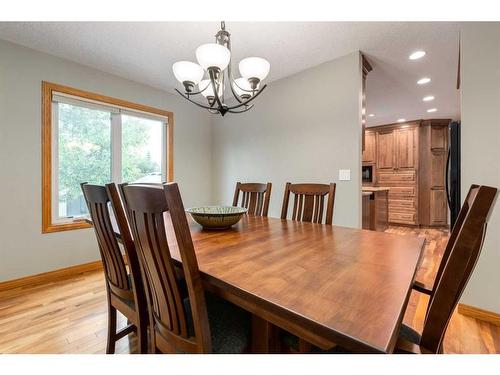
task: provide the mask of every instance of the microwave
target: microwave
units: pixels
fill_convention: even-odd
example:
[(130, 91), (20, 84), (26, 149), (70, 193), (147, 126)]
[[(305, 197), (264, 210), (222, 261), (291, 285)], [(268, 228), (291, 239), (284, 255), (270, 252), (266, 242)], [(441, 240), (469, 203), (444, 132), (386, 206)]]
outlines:
[(363, 165), (362, 168), (362, 182), (365, 183), (373, 183), (373, 165)]

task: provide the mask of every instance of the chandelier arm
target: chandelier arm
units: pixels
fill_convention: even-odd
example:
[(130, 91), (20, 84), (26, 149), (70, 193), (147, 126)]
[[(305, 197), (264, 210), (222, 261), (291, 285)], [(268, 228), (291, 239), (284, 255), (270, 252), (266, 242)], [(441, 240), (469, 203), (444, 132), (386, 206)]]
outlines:
[(204, 89), (196, 92), (190, 92), (189, 95), (197, 95), (202, 93), (211, 85), (207, 85)]
[(239, 85), (238, 84), (236, 81), (236, 80), (233, 79), (234, 85), (235, 85), (241, 90), (245, 92), (252, 93), (252, 94), (255, 93), (256, 90), (251, 89), (249, 90), (243, 88)]
[(230, 88), (232, 93), (234, 97), (239, 103), (243, 103), (243, 102), (237, 93), (235, 92), (232, 82), (230, 84)]
[(243, 106), (246, 105), (252, 101), (260, 95), (263, 90), (268, 86), (266, 85), (265, 85), (258, 91), (257, 91), (255, 95), (240, 104), (230, 107), (226, 108), (229, 110), (232, 110)]
[[(237, 85), (233, 76), (232, 71), (232, 55), (227, 69), (228, 74), (228, 78), (230, 82), (230, 88), (232, 93), (235, 98), (239, 103), (243, 103), (243, 102), (239, 95), (235, 92), (234, 88), (233, 83)], [(230, 46), (230, 41), (228, 44), (229, 48)]]
[(240, 111), (228, 110), (229, 113), (242, 113), (247, 111), (253, 108), (254, 105), (253, 104), (247, 107), (246, 108), (246, 109)]
[[(219, 108), (222, 108), (223, 106), (223, 105), (220, 98), (219, 97), (218, 92), (218, 88), (216, 85), (214, 76), (212, 70), (209, 70), (209, 75), (212, 86), (214, 93), (215, 98), (218, 104), (219, 104)], [(220, 73), (223, 74), (223, 72)]]
[(178, 92), (178, 94), (179, 94), (184, 98), (194, 104), (202, 108), (209, 110), (214, 110), (214, 108), (210, 106), (206, 106), (195, 101), (191, 99), (182, 93), (177, 89), (174, 90)]

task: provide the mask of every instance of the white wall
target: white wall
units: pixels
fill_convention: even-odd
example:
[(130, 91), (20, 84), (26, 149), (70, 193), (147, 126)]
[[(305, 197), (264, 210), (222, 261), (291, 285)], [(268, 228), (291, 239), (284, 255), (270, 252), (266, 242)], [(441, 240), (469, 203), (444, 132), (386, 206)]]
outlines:
[[(159, 90), (67, 61), (6, 42), (0, 40), (0, 245), (0, 281), (52, 270), (99, 259), (93, 229), (88, 229), (41, 235), (41, 81), (44, 80), (168, 110), (174, 112), (174, 178), (179, 183), (185, 206), (208, 204), (211, 200), (211, 129), (210, 118), (207, 113), (178, 97)], [(165, 67), (165, 74), (169, 74), (169, 67)]]
[[(461, 29), (461, 69), (462, 157), (462, 197), (464, 198), (471, 184), (482, 184), (500, 188), (500, 27), (500, 23), (467, 23)], [(476, 268), (462, 298), (461, 303), (500, 313), (500, 200), (498, 200), (491, 217), (482, 253)]]
[[(228, 114), (223, 118), (215, 118), (213, 138), (214, 203), (231, 204), (236, 182), (273, 182), (269, 216), (279, 217), (286, 182), (337, 182), (334, 222), (339, 225), (360, 227), (361, 211), (361, 179), (360, 175), (361, 155), (361, 133), (360, 118), (362, 77), (361, 72), (360, 54), (356, 52), (272, 83), (256, 100), (255, 108), (243, 114)], [(338, 169), (351, 169), (351, 181), (338, 181)]]

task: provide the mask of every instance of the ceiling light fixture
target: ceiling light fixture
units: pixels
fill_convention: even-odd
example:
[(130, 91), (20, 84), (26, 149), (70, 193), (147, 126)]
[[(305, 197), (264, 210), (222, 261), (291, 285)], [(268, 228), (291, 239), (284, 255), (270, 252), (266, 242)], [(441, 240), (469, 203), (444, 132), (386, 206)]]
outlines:
[(429, 83), (431, 80), (430, 78), (424, 77), (417, 81), (417, 84), (422, 85)]
[(411, 54), (410, 53), (409, 59), (412, 60), (416, 60), (421, 58), (425, 56), (426, 54), (426, 52), (422, 50), (418, 50), (420, 51), (416, 51)]
[(376, 115), (374, 114), (369, 114), (369, 117), (374, 117)]
[(407, 119), (402, 118), (401, 118), (396, 121), (400, 123), (407, 121), (405, 120)]
[[(199, 64), (187, 61), (180, 61), (173, 64), (173, 72), (177, 80), (184, 85), (184, 93), (176, 89), (181, 96), (198, 106), (206, 109), (212, 113), (217, 113), (223, 116), (227, 113), (244, 113), (253, 107), (252, 101), (265, 89), (267, 85), (260, 87), (261, 83), (267, 76), (271, 67), (268, 61), (259, 57), (247, 57), (239, 62), (239, 70), (242, 77), (235, 79), (231, 69), (231, 47), (230, 34), (225, 29), (225, 23), (221, 21), (221, 29), (215, 36), (215, 43), (204, 44), (197, 48), (196, 55)], [(231, 106), (225, 103), (224, 91), (228, 86), (237, 103)], [(207, 103), (200, 103), (195, 101), (190, 97), (200, 94), (206, 99)], [(203, 79), (206, 71), (208, 77)]]
[(435, 108), (430, 108), (432, 109), (428, 109), (427, 112), (430, 113), (435, 112), (438, 110)]
[(434, 100), (436, 98), (433, 96), (425, 96), (423, 99), (424, 102), (426, 102)]

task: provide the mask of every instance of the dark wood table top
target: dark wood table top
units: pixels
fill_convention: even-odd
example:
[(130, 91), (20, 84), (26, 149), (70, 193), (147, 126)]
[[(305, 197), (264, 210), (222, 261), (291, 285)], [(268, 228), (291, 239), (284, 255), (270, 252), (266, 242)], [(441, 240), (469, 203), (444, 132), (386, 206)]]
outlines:
[[(424, 239), (410, 236), (405, 236), (333, 226), (251, 216), (245, 216), (238, 224), (228, 230), (204, 230), (189, 217), (190, 226), (200, 271), (208, 288), (257, 315), (323, 348), (327, 348), (337, 343), (357, 351), (389, 353), (393, 351), (398, 332), (409, 297), (424, 245)], [(165, 220), (173, 259), (181, 261), (174, 238), (170, 220)]]

